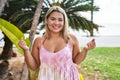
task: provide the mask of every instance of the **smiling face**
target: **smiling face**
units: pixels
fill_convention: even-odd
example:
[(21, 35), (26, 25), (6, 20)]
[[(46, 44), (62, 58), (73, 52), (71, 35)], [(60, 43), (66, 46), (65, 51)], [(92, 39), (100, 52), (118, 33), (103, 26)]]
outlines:
[(49, 39), (50, 38), (51, 33), (56, 33), (54, 34), (58, 33), (63, 37), (65, 41), (67, 40), (69, 35), (68, 32), (68, 25), (69, 27), (68, 22), (67, 15), (65, 11), (65, 10), (58, 6), (53, 6), (51, 7), (50, 7), (45, 16), (45, 24), (46, 28), (45, 37), (46, 35)]
[(64, 25), (64, 18), (63, 14), (57, 11), (53, 11), (48, 17), (46, 21), (47, 26), (50, 31), (51, 32), (58, 33), (63, 29)]

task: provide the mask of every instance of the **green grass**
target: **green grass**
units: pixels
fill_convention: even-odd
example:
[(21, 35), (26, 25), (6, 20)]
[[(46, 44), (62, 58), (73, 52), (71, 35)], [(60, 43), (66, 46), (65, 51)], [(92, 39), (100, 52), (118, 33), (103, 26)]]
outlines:
[(100, 80), (120, 80), (120, 47), (97, 47), (99, 48), (95, 48), (95, 49), (90, 51), (86, 57), (86, 58), (81, 64), (82, 68), (81, 70), (83, 71), (81, 71), (84, 76), (94, 76), (95, 71), (96, 72), (100, 72), (99, 73), (98, 75)]

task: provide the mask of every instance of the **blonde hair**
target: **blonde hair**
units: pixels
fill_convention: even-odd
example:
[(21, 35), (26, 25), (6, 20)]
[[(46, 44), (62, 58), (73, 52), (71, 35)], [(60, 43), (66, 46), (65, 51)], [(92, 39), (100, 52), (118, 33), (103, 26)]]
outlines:
[(50, 7), (45, 16), (45, 22), (46, 30), (45, 34), (49, 39), (50, 35), (50, 31), (47, 26), (46, 21), (50, 15), (51, 13), (56, 11), (62, 13), (64, 18), (64, 24), (63, 28), (61, 32), (61, 34), (66, 42), (68, 39), (68, 20), (67, 15), (65, 11), (65, 9), (64, 11), (61, 7), (57, 6), (52, 6), (54, 7)]

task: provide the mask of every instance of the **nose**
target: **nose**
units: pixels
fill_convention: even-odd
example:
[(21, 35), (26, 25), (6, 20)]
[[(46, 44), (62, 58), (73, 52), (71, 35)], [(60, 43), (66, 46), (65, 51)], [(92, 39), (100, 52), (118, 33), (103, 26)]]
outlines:
[(55, 24), (59, 24), (59, 21), (57, 20), (56, 19)]

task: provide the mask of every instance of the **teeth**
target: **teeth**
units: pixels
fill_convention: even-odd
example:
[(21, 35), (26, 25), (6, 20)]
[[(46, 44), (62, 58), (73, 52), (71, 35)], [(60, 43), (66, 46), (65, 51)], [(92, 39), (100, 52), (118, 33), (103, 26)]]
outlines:
[(55, 29), (58, 29), (60, 27), (58, 26), (54, 26)]

